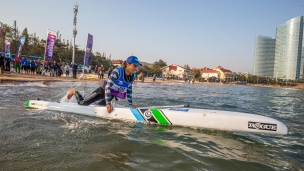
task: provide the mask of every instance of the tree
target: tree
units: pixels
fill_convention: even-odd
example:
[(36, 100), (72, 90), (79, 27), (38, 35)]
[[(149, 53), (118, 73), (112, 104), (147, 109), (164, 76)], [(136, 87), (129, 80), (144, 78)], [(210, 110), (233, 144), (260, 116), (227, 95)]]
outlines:
[(93, 55), (92, 57), (91, 64), (93, 65), (97, 65), (99, 68), (102, 64), (104, 68), (106, 70), (108, 70), (110, 67), (110, 60), (108, 59), (106, 59), (106, 57), (101, 55), (101, 53), (100, 52), (96, 52), (93, 58)]
[[(39, 37), (36, 37), (36, 33), (30, 34), (29, 35), (27, 27), (22, 31), (22, 35), (26, 36), (25, 42), (22, 50), (22, 54), (29, 56), (38, 56), (44, 59), (45, 53), (46, 39), (39, 39)], [(53, 56), (53, 60), (57, 61), (66, 62), (68, 63), (72, 61), (72, 40), (69, 44), (69, 40), (61, 39), (61, 35), (58, 30), (57, 35), (57, 39), (55, 44)], [(8, 24), (1, 23), (2, 25), (3, 36), (4, 40), (0, 40), (0, 51), (4, 51), (5, 45), (5, 41), (9, 41), (11, 44), (11, 53), (16, 53), (17, 43), (19, 38), (20, 32), (17, 27), (6, 25)], [(95, 53), (91, 52), (89, 61), (89, 65), (104, 65), (105, 69), (108, 69), (110, 66), (110, 60), (105, 57), (105, 52), (103, 56), (98, 52)], [(83, 64), (84, 60), (85, 50), (79, 47), (79, 45), (75, 45), (75, 62), (80, 63), (78, 64)]]
[(160, 76), (160, 73), (161, 75), (163, 71), (162, 68), (166, 66), (167, 66), (166, 62), (164, 62), (164, 61), (160, 59), (159, 61), (154, 62), (149, 71), (150, 71), (152, 75), (152, 73), (158, 75), (156, 76)]
[(201, 77), (201, 70), (198, 68), (193, 68), (192, 71), (193, 74), (196, 79), (200, 79)]
[(189, 65), (187, 64), (183, 66), (185, 67), (184, 68), (188, 70), (191, 70)]
[(6, 25), (8, 24), (3, 24), (2, 22), (2, 38), (0, 38), (0, 47), (2, 48), (0, 48), (4, 53), (5, 49), (5, 41), (7, 40), (11, 40), (11, 35), (12, 37), (11, 33), (11, 29), (10, 26)]
[(138, 73), (142, 73), (142, 72), (146, 74), (147, 75), (152, 74), (153, 73), (151, 68), (149, 66), (145, 65), (141, 67), (139, 67), (138, 72)]

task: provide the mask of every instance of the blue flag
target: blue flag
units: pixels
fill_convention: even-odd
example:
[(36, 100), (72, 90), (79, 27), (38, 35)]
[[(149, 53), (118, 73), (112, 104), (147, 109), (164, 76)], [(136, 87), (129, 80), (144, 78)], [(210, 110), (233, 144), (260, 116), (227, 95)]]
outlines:
[(84, 62), (84, 66), (87, 66), (88, 68), (89, 62), (88, 62), (92, 48), (93, 42), (93, 36), (89, 34), (88, 35), (87, 44), (86, 49)]
[(21, 36), (18, 41), (17, 48), (16, 56), (17, 55), (20, 59), (21, 55), (21, 51), (25, 41), (26, 37), (27, 36)]

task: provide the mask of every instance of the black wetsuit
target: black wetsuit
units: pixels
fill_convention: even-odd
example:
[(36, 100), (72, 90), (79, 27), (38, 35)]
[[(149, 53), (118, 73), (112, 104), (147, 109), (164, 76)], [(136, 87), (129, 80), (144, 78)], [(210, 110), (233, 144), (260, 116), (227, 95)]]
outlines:
[(84, 97), (77, 91), (75, 91), (75, 96), (78, 104), (81, 105), (89, 105), (95, 102), (96, 102), (96, 105), (104, 105), (104, 106), (106, 105), (105, 96), (105, 92), (104, 88), (100, 87), (95, 90), (89, 95)]

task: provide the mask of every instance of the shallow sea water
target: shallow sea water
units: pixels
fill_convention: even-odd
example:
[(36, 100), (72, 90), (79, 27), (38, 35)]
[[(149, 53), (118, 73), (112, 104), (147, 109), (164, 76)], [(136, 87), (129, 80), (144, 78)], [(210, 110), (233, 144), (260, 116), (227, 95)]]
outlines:
[[(79, 90), (86, 94), (98, 87), (98, 83), (43, 82), (5, 82), (0, 84), (0, 170), (132, 170), (226, 170), (304, 170), (304, 128), (303, 124), (304, 118), (304, 90), (223, 85), (177, 84), (166, 84), (138, 83), (133, 86), (133, 102), (139, 106), (153, 106), (189, 104), (194, 108), (233, 111), (258, 114), (278, 119), (289, 127), (289, 134), (282, 136), (230, 132), (213, 130), (198, 129), (175, 126), (163, 126), (97, 118), (70, 113), (25, 109), (24, 104), (29, 99), (41, 98), (53, 101), (60, 101), (67, 91), (71, 88), (77, 86)], [(117, 104), (125, 105), (123, 101)]]

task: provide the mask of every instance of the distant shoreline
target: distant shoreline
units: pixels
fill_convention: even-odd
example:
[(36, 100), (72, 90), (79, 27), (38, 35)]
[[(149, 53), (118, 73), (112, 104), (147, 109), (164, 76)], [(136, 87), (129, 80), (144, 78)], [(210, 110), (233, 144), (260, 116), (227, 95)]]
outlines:
[[(107, 78), (109, 77), (105, 74), (104, 79), (93, 78), (89, 79), (78, 79), (81, 74), (77, 74), (77, 79), (76, 79), (69, 77), (64, 76), (60, 77), (51, 77), (47, 75), (43, 76), (39, 75), (23, 74), (12, 72), (5, 72), (2, 74), (0, 74), (0, 84), (4, 81), (24, 81), (28, 82), (45, 81), (68, 82), (101, 82)], [(299, 84), (295, 86), (281, 86), (273, 85), (253, 84), (248, 85), (250, 86), (257, 87), (278, 88), (287, 88), (300, 89), (304, 90), (304, 84)], [(192, 81), (191, 83), (185, 82), (181, 80), (165, 80), (157, 79), (156, 78), (155, 83), (165, 83), (192, 84)], [(221, 83), (203, 82), (194, 82), (194, 84), (212, 85), (216, 85), (220, 86), (222, 85)], [(152, 77), (146, 77), (144, 81), (146, 83), (153, 83)], [(225, 85), (232, 85), (239, 86), (243, 84), (222, 84)], [(96, 75), (95, 74), (91, 74), (91, 75), (96, 77)], [(138, 83), (142, 82), (140, 81), (142, 80), (137, 80)], [(247, 85), (242, 85), (245, 86)]]

